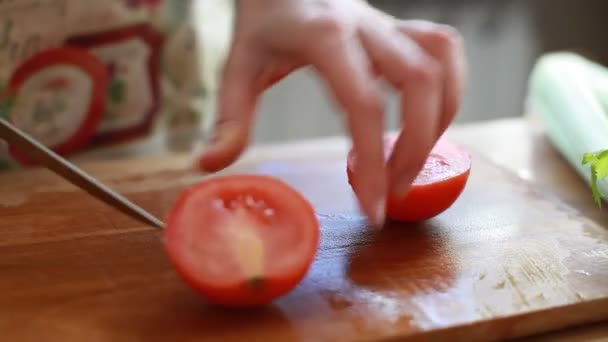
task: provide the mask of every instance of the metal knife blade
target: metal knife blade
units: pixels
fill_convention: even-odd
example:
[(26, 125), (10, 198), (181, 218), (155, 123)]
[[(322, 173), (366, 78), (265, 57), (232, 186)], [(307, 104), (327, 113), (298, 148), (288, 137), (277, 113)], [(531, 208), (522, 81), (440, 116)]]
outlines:
[(71, 183), (82, 189), (91, 195), (126, 214), (146, 224), (150, 224), (158, 228), (164, 228), (163, 222), (151, 214), (108, 187), (92, 176), (82, 170), (72, 163), (60, 156), (3, 118), (0, 118), (0, 137), (16, 147), (36, 161)]

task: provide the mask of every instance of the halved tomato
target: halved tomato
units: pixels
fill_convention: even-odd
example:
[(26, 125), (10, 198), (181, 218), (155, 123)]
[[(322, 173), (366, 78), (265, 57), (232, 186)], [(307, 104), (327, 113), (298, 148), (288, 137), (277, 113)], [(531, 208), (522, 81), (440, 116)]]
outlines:
[[(465, 149), (442, 137), (438, 141), (429, 155), (421, 171), (415, 179), (409, 192), (404, 195), (389, 192), (387, 200), (387, 218), (394, 221), (413, 222), (426, 220), (435, 217), (451, 207), (461, 194), (465, 187), (470, 173), (471, 163), (471, 157)], [(356, 160), (355, 152), (351, 150), (348, 155), (347, 164), (348, 182), (352, 185), (354, 164)], [(385, 156), (390, 157), (396, 138), (391, 136), (385, 140)]]
[(319, 223), (312, 206), (300, 193), (282, 181), (269, 176), (257, 175), (231, 175), (210, 178), (182, 193), (169, 213), (164, 241), (170, 259), (183, 279), (211, 303), (229, 306), (250, 306), (266, 304), (290, 291), (303, 279), (312, 263), (318, 247), (320, 234)]

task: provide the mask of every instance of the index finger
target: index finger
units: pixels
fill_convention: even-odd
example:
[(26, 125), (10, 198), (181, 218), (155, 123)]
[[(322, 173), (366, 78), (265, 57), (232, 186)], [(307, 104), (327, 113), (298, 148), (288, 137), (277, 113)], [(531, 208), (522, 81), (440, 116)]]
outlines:
[(323, 50), (319, 49), (314, 57), (313, 64), (331, 88), (335, 98), (344, 110), (346, 115), (345, 119), (350, 133), (354, 150), (357, 156), (357, 162), (354, 168), (354, 177), (353, 186), (364, 211), (374, 224), (383, 224), (385, 216), (386, 189), (387, 185), (383, 143), (383, 131), (384, 127), (383, 106), (378, 88), (375, 84), (375, 79), (371, 72), (370, 62), (362, 47), (354, 39), (346, 39)]

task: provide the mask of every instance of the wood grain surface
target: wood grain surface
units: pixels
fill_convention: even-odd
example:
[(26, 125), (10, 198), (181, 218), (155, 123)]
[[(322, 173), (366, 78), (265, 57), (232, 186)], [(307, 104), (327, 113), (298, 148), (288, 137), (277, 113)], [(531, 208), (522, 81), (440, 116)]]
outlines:
[[(588, 192), (559, 160), (558, 156), (544, 153), (542, 158), (556, 167), (548, 178), (562, 175), (560, 188), (578, 188), (560, 201), (560, 190), (548, 191), (558, 183), (540, 182), (535, 187), (521, 178), (547, 177), (531, 163), (520, 163), (529, 173), (508, 171), (493, 164), (495, 155), (479, 149), (479, 136), (488, 130), (451, 130), (452, 137), (470, 147), (475, 159), (471, 179), (463, 195), (451, 209), (433, 220), (417, 225), (389, 224), (381, 230), (370, 229), (358, 213), (345, 173), (346, 142), (340, 138), (256, 148), (227, 173), (247, 172), (269, 174), (282, 178), (306, 195), (316, 208), (323, 227), (321, 246), (312, 269), (298, 288), (269, 307), (245, 311), (224, 310), (207, 305), (180, 280), (166, 258), (158, 230), (146, 227), (101, 203), (42, 169), (0, 175), (0, 322), (2, 341), (205, 341), (228, 340), (260, 341), (441, 340), (486, 341), (524, 336), (608, 319), (608, 230), (600, 225), (605, 214), (587, 203)], [(190, 159), (183, 156), (156, 156), (117, 162), (86, 163), (83, 167), (154, 214), (163, 216), (181, 190), (205, 177), (189, 170)], [(529, 149), (510, 158), (531, 157)], [(495, 138), (507, 126), (495, 128)], [(513, 138), (512, 149), (517, 150), (518, 140)]]

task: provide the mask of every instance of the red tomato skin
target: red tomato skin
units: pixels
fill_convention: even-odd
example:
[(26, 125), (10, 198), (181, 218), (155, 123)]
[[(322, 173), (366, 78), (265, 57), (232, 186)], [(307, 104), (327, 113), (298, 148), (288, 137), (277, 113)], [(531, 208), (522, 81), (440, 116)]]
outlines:
[(387, 217), (395, 221), (410, 222), (424, 221), (432, 218), (442, 213), (451, 207), (460, 196), (466, 185), (470, 173), (470, 169), (465, 172), (450, 179), (427, 185), (414, 186), (406, 196), (389, 195), (387, 203)]
[[(58, 48), (53, 48), (40, 52), (29, 59), (19, 66), (10, 79), (10, 88), (12, 93), (16, 94), (19, 88), (27, 79), (30, 75), (43, 69), (48, 66), (56, 64), (68, 64), (73, 65), (88, 73), (93, 80), (93, 90), (91, 96), (91, 101), (86, 118), (77, 133), (65, 142), (57, 146), (49, 146), (53, 151), (62, 156), (66, 156), (80, 151), (87, 146), (93, 137), (95, 131), (101, 122), (103, 112), (105, 108), (105, 94), (107, 87), (109, 81), (105, 66), (103, 63), (84, 49), (73, 47), (62, 47)], [(38, 164), (15, 147), (11, 147), (11, 156), (25, 166), (30, 166)]]
[[(205, 181), (186, 190), (178, 198), (170, 212), (166, 221), (167, 225), (164, 238), (164, 245), (170, 260), (175, 267), (178, 274), (191, 288), (212, 304), (228, 307), (250, 307), (266, 305), (271, 303), (278, 298), (286, 294), (294, 288), (304, 279), (314, 260), (320, 240), (320, 226), (313, 207), (302, 194), (285, 183), (271, 176), (255, 175), (234, 175), (219, 177)], [(172, 242), (180, 232), (179, 227), (173, 223), (180, 209), (189, 198), (192, 193), (205, 190), (205, 188), (217, 182), (236, 183), (249, 181), (264, 182), (270, 187), (279, 187), (284, 194), (284, 201), (292, 201), (302, 212), (297, 215), (307, 221), (301, 224), (306, 225), (313, 233), (311, 248), (306, 262), (295, 267), (288, 273), (276, 278), (264, 277), (261, 287), (252, 287), (248, 279), (230, 286), (220, 287), (201, 281), (194, 276), (181, 261), (176, 245)]]
[(202, 283), (195, 280), (188, 271), (178, 266), (177, 271), (184, 281), (194, 290), (205, 298), (209, 303), (220, 306), (237, 308), (262, 306), (270, 304), (278, 298), (288, 293), (300, 283), (308, 272), (308, 267), (303, 267), (288, 276), (276, 279), (265, 279), (261, 289), (255, 289), (251, 287), (245, 282), (229, 287), (224, 287), (220, 288)]
[[(386, 204), (386, 214), (387, 218), (393, 221), (406, 222), (418, 222), (428, 220), (439, 215), (451, 207), (461, 195), (465, 188), (470, 174), (471, 161), (470, 156), (466, 154), (468, 165), (465, 171), (443, 180), (425, 184), (414, 184), (406, 195), (400, 195), (389, 192)], [(353, 169), (355, 160), (354, 151), (350, 150), (347, 159), (347, 171), (348, 181), (351, 186), (353, 185)], [(391, 143), (394, 139), (387, 139), (387, 144)]]

